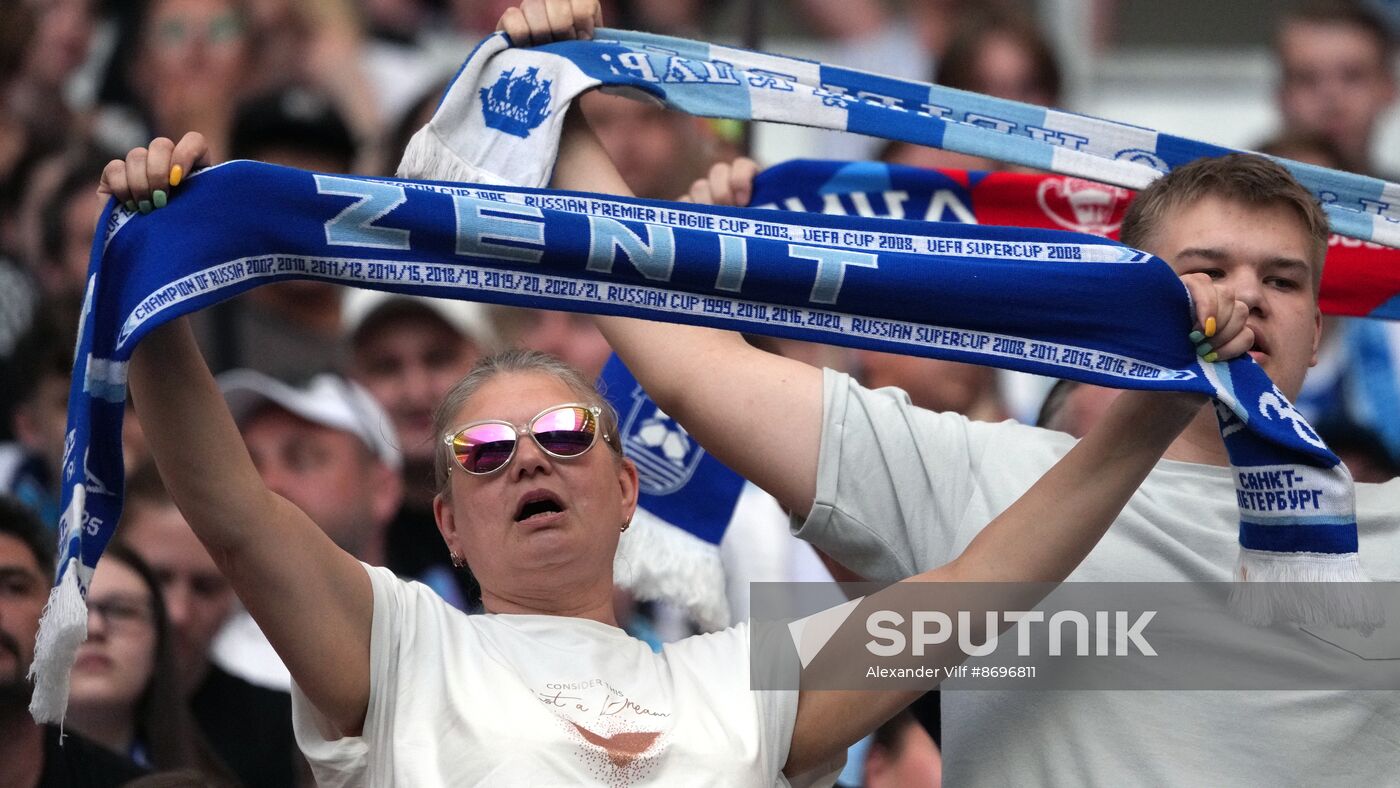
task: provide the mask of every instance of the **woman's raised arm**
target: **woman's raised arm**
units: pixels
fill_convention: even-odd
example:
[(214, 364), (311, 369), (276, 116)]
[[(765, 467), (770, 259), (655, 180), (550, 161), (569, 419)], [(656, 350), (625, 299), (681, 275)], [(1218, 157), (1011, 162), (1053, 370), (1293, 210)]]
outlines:
[[(128, 373), (132, 399), (158, 469), (180, 510), (220, 567), (307, 697), (346, 735), (359, 732), (369, 698), (369, 650), (373, 594), (368, 575), (355, 559), (335, 545), (300, 509), (267, 488), (252, 461), (225, 401), (199, 350), (187, 319), (181, 318), (154, 329), (133, 352)], [(203, 138), (192, 132), (177, 145), (163, 138), (106, 165), (99, 192), (153, 211), (173, 197), (172, 191), (208, 154)]]

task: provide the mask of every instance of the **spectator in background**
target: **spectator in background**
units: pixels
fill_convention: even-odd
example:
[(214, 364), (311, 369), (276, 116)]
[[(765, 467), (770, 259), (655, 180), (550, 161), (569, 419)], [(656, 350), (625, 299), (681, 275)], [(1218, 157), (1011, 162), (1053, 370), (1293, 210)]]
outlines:
[(865, 757), (863, 782), (863, 788), (900, 788), (917, 785), (935, 788), (941, 784), (941, 758), (937, 744), (910, 711), (903, 711), (879, 727), (875, 732)]
[(657, 199), (674, 199), (685, 192), (692, 182), (704, 175), (714, 161), (715, 140), (703, 120), (684, 113), (669, 110), (652, 100), (642, 100), (591, 90), (579, 98), (579, 105), (605, 148), (617, 163), (619, 172), (637, 197)]
[[(68, 82), (76, 70), (86, 61), (93, 36), (92, 0), (9, 0), (0, 18), (5, 53), (0, 56), (0, 115), (24, 128), (31, 141), (39, 146), (38, 154), (59, 150), (75, 136), (78, 118), (66, 100)], [(6, 70), (10, 72), (10, 79), (4, 79)], [(0, 153), (0, 164), (6, 157)]]
[(494, 17), (479, 17), (478, 13), (490, 7), (497, 0), (358, 0), (357, 5), (361, 16), (365, 39), (359, 57), (360, 66), (376, 99), (380, 117), (386, 119), (402, 118), (428, 87), (454, 74), (464, 56), (479, 39), (495, 29)]
[(357, 139), (367, 139), (378, 133), (381, 116), (375, 93), (361, 64), (364, 33), (361, 27), (361, 3), (351, 0), (247, 0), (251, 35), (257, 43), (257, 75), (253, 80), (254, 89), (261, 91), (288, 84), (309, 84), (325, 91), (342, 110)]
[(1047, 395), (1034, 426), (1064, 432), (1076, 438), (1083, 438), (1103, 415), (1121, 390), (1065, 379), (1056, 382)]
[[(937, 65), (935, 84), (975, 92), (999, 98), (1045, 106), (1060, 106), (1062, 99), (1062, 74), (1054, 49), (1030, 16), (1010, 6), (990, 5), (969, 11), (956, 25), (943, 58)], [(890, 142), (879, 157), (884, 162), (931, 168), (947, 168), (988, 171), (1019, 168), (991, 160), (908, 143)]]
[(70, 301), (80, 301), (85, 291), (89, 258), (95, 225), (92, 207), (94, 202), (89, 182), (93, 171), (100, 171), (105, 159), (88, 156), (80, 159), (71, 159), (62, 169), (62, 178), (36, 207), (38, 224), (35, 253), (30, 259), (41, 288), (49, 298)]
[[(265, 486), (305, 512), (337, 546), (364, 563), (384, 565), (386, 528), (403, 503), (402, 458), (390, 419), (369, 393), (357, 384), (333, 374), (321, 374), (299, 389), (252, 370), (236, 370), (219, 376), (219, 384)], [(214, 658), (233, 673), (256, 684), (285, 691), (290, 689), (290, 675), (248, 613), (239, 609), (214, 644)], [(441, 584), (434, 588), (447, 599), (454, 588)]]
[(162, 769), (196, 768), (214, 777), (224, 772), (197, 732), (176, 681), (169, 629), (157, 579), (150, 568), (123, 543), (110, 544), (93, 576), (87, 603), (89, 613), (87, 639), (80, 645), (73, 668), (66, 724), (92, 741), (147, 768)]
[(1055, 52), (1032, 18), (1024, 12), (1009, 6), (991, 4), (965, 16), (958, 24), (938, 68), (937, 82), (942, 85), (981, 93), (1005, 99), (1044, 106), (1059, 105), (1062, 91), (1062, 74)]
[(41, 309), (37, 285), (24, 267), (0, 252), (0, 446), (14, 439), (12, 424), (16, 399), (20, 392), (16, 353), (21, 341), (29, 331)]
[(33, 658), (40, 615), (47, 599), (54, 568), (52, 550), (53, 540), (33, 514), (13, 499), (0, 497), (0, 786), (119, 786), (145, 773), (143, 768), (71, 731), (61, 736), (59, 726), (37, 725), (27, 711), (33, 687), (27, 676)]
[(355, 171), (358, 148), (355, 135), (334, 97), (326, 91), (308, 84), (292, 84), (252, 96), (238, 104), (233, 116), (230, 141), (232, 156), (327, 173), (349, 173)]
[[(95, 200), (90, 184), (93, 171), (100, 171), (107, 158), (80, 145), (25, 168), (25, 184), (14, 184), (24, 195), (12, 211), (9, 224), (12, 240), (7, 248), (16, 255), (15, 264), (24, 271), (10, 271), (0, 287), (0, 323), (6, 323), (4, 330), (26, 333), (37, 321), (49, 321), (70, 333), (77, 323), (87, 283), (87, 273), (95, 223)], [(0, 207), (10, 199), (0, 198)]]
[(16, 441), (0, 445), (0, 494), (14, 497), (36, 514), (49, 529), (56, 529), (59, 517), (59, 482), (64, 455), (67, 403), (74, 342), (72, 330), (60, 327), (50, 315), (42, 315), (16, 349), (11, 385), (16, 389), (11, 425)]
[(90, 0), (12, 0), (0, 4), (0, 249), (27, 257), (38, 230), (22, 218), (32, 212), (31, 184), (39, 171), (55, 169), (54, 158), (81, 141), (86, 119), (78, 115), (68, 102), (68, 86), (74, 72), (86, 59), (93, 29)]
[(998, 376), (995, 368), (948, 361), (863, 350), (857, 351), (858, 365), (857, 378), (868, 388), (898, 387), (906, 391), (915, 405), (926, 409), (960, 413), (974, 420), (996, 422), (1009, 417), (998, 387)]
[(1344, 159), (1341, 149), (1328, 137), (1324, 134), (1299, 131), (1286, 131), (1259, 144), (1255, 149), (1260, 153), (1329, 168), (1342, 168)]
[(154, 134), (177, 135), (193, 129), (204, 134), (216, 156), (227, 158), (230, 150), (229, 136), (234, 107), (249, 88), (255, 65), (255, 41), (251, 38), (247, 4), (241, 0), (150, 0), (141, 19), (130, 78), (134, 90), (144, 105), (147, 125)]
[(256, 372), (245, 370), (220, 375), (220, 386), (267, 487), (298, 505), (341, 549), (370, 564), (383, 565), (385, 527), (402, 502), (401, 457), (392, 421), (364, 387), (333, 374), (318, 375), (306, 386), (298, 389)]
[(57, 316), (65, 323), (76, 324), (86, 288), (89, 259), (95, 227), (94, 198), (90, 184), (92, 172), (99, 172), (110, 157), (97, 152), (78, 149), (66, 155), (56, 156), (36, 168), (21, 211), (20, 223), (27, 240), (21, 251), (44, 295), (62, 314)]
[(707, 23), (717, 15), (716, 10), (697, 0), (615, 0), (616, 12), (605, 15), (614, 21), (617, 28), (631, 30), (644, 30), (652, 33), (689, 38), (700, 38)]
[(593, 381), (600, 374), (612, 352), (610, 347), (589, 316), (579, 313), (498, 306), (489, 308), (493, 323), (498, 326), (501, 339), (504, 345), (537, 350), (555, 356), (576, 369), (588, 379)]
[(173, 668), (185, 695), (193, 693), (217, 667), (209, 663), (209, 645), (232, 610), (234, 597), (229, 584), (217, 570), (212, 559), (196, 538), (166, 490), (153, 465), (147, 464), (137, 469), (127, 480), (123, 513), (119, 529), (122, 538), (153, 570), (159, 580), (172, 634)]
[(432, 513), (432, 501), (436, 493), (433, 476), (433, 464), (439, 436), (433, 431), (433, 416), (438, 403), (479, 358), (493, 350), (496, 343), (484, 306), (469, 302), (396, 295), (380, 291), (357, 289), (348, 291), (343, 309), (345, 337), (350, 347), (350, 373), (385, 410), (398, 437), (403, 461), (404, 502), (387, 529), (386, 566), (399, 575), (426, 578), (432, 587), (458, 586), (462, 600), (471, 599), (469, 573), (456, 574)]
[[(905, 58), (927, 64), (926, 56), (938, 61), (944, 56), (958, 19), (966, 13), (970, 4), (964, 0), (914, 0), (910, 2), (894, 3), (884, 0), (794, 0), (793, 4), (813, 31), (823, 38), (841, 41), (857, 41), (885, 31), (901, 28), (916, 44), (917, 54), (904, 53)], [(892, 53), (884, 53), (883, 57), (889, 58)]]
[(450, 76), (435, 81), (417, 95), (400, 115), (393, 127), (386, 132), (380, 152), (378, 171), (383, 175), (390, 177), (394, 176), (409, 142), (414, 134), (431, 120), (441, 99), (450, 83)]
[(0, 110), (0, 149), (0, 245), (10, 242), (13, 235), (9, 218), (13, 213), (13, 205), (17, 201), (28, 165), (40, 157), (29, 150), (33, 138), (22, 117), (9, 109), (12, 93), (21, 80), (20, 76), (24, 61), (24, 54), (33, 33), (32, 14), (26, 3), (9, 2), (0, 4)]
[[(339, 368), (342, 286), (327, 282), (292, 280), (260, 287), (208, 310), (196, 322), (197, 334), (215, 372), (244, 367), (253, 368), (283, 380), (299, 382), (314, 374)], [(354, 170), (359, 148), (349, 125), (329, 94), (308, 86), (292, 86), (252, 97), (239, 104), (233, 116), (230, 136), (231, 156), (328, 173), (350, 173)]]
[(1351, 473), (1355, 482), (1365, 483), (1383, 483), (1400, 476), (1400, 461), (1374, 431), (1352, 424), (1332, 424), (1318, 429), (1318, 434), (1343, 462)]
[[(1385, 481), (1394, 475), (1390, 470), (1400, 464), (1400, 425), (1395, 421), (1394, 404), (1400, 395), (1400, 358), (1394, 350), (1400, 343), (1400, 326), (1391, 321), (1326, 315), (1322, 320), (1322, 337), (1316, 361), (1294, 403), (1302, 414), (1323, 434), (1341, 448), (1333, 448), (1348, 466), (1357, 481)], [(1259, 145), (1260, 152), (1330, 168), (1344, 168), (1345, 155), (1328, 135), (1296, 132), (1286, 133)], [(1333, 235), (1330, 243), (1360, 243)]]
[[(450, 18), (454, 28), (468, 39), (474, 41), (494, 31), (503, 13), (514, 4), (509, 0), (448, 0)], [(421, 9), (424, 4), (422, 0), (366, 0), (367, 4), (373, 6), (415, 6)]]
[(1309, 0), (1284, 14), (1275, 40), (1281, 75), (1277, 97), (1285, 131), (1322, 135), (1340, 152), (1342, 168), (1364, 174), (1372, 174), (1372, 150), (1378, 120), (1395, 100), (1394, 43), (1384, 23), (1372, 11), (1354, 0)]
[(204, 740), (223, 764), (247, 786), (290, 786), (295, 784), (296, 764), (301, 760), (295, 751), (290, 719), (290, 695), (252, 684), (226, 671), (211, 660), (211, 646), (220, 628), (228, 621), (236, 600), (230, 586), (173, 502), (153, 464), (140, 467), (127, 481), (125, 505), (119, 529), (122, 540), (152, 568), (158, 581), (170, 631), (171, 672)]

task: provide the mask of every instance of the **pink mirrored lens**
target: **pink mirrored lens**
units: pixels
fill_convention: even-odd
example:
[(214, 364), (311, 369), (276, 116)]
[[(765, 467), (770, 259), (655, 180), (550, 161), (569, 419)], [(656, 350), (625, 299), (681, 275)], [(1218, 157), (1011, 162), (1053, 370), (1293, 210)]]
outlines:
[(456, 435), (453, 442), (453, 450), (456, 458), (463, 468), (474, 473), (488, 473), (499, 468), (509, 461), (515, 448), (516, 434), (512, 427), (502, 424), (481, 424), (466, 429)]
[(596, 432), (596, 421), (592, 412), (585, 408), (572, 406), (557, 409), (541, 415), (533, 424), (533, 433), (536, 439), (545, 450), (556, 455), (568, 457), (578, 456), (588, 450), (593, 443)]

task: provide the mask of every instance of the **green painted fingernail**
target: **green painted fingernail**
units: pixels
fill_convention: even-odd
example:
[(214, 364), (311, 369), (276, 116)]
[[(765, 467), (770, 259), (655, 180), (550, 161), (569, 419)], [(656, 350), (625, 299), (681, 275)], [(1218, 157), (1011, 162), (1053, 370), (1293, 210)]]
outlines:
[(135, 212), (138, 208), (136, 201), (130, 199), (125, 201), (124, 205), (127, 210), (131, 212)]
[(1214, 350), (1208, 342), (1202, 342), (1195, 347), (1198, 355), (1204, 356)]
[(138, 204), (139, 211), (143, 214), (148, 214), (153, 210), (153, 206), (149, 200), (141, 200)]
[(1217, 352), (1212, 351), (1203, 357), (1204, 361), (1211, 363), (1218, 361), (1219, 357)]
[(154, 205), (157, 209), (166, 207), (168, 201), (166, 192), (163, 190), (155, 190), (153, 193), (152, 198)]
[(1198, 344), (1203, 342), (1206, 337), (1200, 330), (1194, 330), (1188, 335), (1190, 340), (1194, 344)]

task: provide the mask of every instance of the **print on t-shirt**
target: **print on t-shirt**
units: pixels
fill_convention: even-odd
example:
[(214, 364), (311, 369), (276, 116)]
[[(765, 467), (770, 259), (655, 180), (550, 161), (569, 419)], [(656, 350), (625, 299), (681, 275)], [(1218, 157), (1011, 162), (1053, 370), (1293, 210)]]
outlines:
[(538, 698), (563, 726), (570, 738), (577, 743), (579, 756), (588, 771), (611, 786), (628, 786), (646, 777), (667, 747), (670, 712), (652, 709), (600, 678), (578, 681), (550, 682), (535, 692)]

